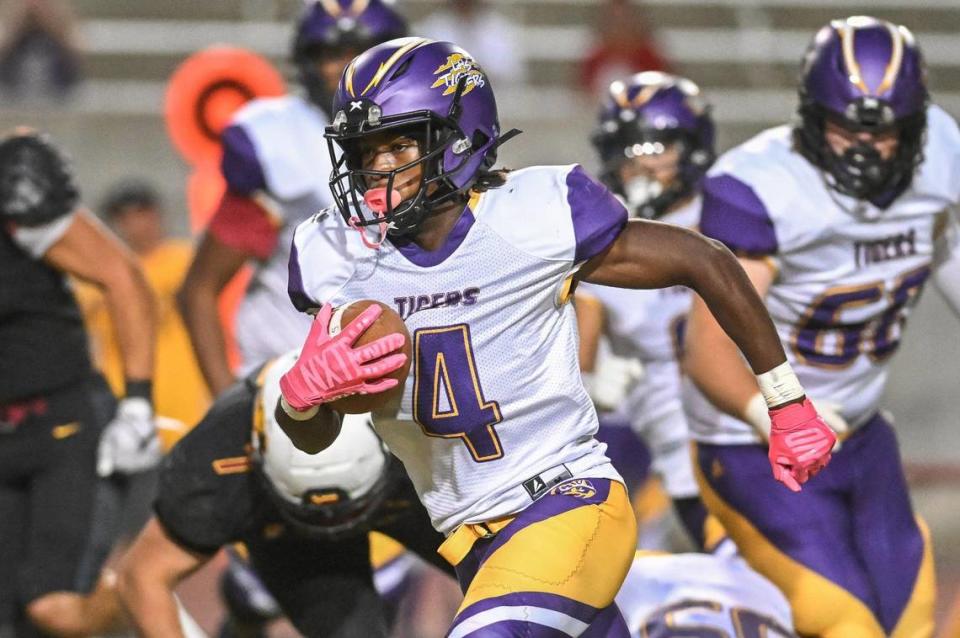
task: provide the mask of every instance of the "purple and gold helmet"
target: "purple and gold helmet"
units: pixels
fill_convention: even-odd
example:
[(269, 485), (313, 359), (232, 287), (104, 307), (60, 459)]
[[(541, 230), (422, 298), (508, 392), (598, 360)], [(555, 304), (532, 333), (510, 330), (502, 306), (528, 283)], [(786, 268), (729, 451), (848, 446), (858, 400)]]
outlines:
[[(331, 177), (331, 190), (342, 215), (349, 222), (353, 218), (360, 226), (386, 222), (392, 235), (410, 234), (416, 230), (421, 220), (439, 205), (461, 198), (496, 161), (497, 147), (514, 133), (501, 136), (495, 97), (488, 77), (470, 54), (454, 44), (421, 38), (401, 38), (378, 45), (354, 59), (346, 68), (334, 99), (334, 120), (326, 131), (334, 167)], [(390, 171), (363, 170), (358, 144), (362, 137), (393, 130), (414, 137), (421, 145), (421, 158)], [(396, 206), (391, 202), (381, 217), (374, 216), (361, 202), (370, 180), (387, 179), (386, 192), (392, 192), (395, 176), (417, 165), (423, 168), (421, 185), (416, 195)], [(343, 151), (338, 157), (337, 146)]]
[[(696, 189), (705, 173), (715, 159), (715, 129), (708, 105), (702, 100), (698, 86), (688, 79), (656, 71), (640, 72), (625, 81), (615, 81), (610, 86), (599, 113), (599, 125), (591, 139), (603, 165), (602, 178), (610, 188), (625, 198), (635, 214), (648, 218), (660, 217), (676, 202), (688, 196)], [(672, 144), (679, 145), (680, 154), (677, 179), (664, 189), (656, 181), (639, 179), (631, 184), (624, 184), (619, 170), (624, 162), (644, 155), (661, 154)]]
[[(800, 121), (795, 130), (795, 139), (799, 151), (811, 162), (826, 172), (831, 187), (839, 192), (857, 198), (888, 204), (910, 184), (915, 169), (923, 159), (922, 151), (928, 100), (925, 68), (921, 52), (911, 32), (904, 27), (866, 16), (856, 16), (833, 21), (816, 34), (805, 56), (800, 83)], [(838, 156), (827, 144), (823, 133), (828, 120), (850, 131), (880, 133), (897, 131), (899, 140), (897, 151), (891, 159), (884, 160), (870, 143), (858, 142)]]
[(326, 86), (315, 67), (316, 61), (326, 55), (340, 55), (345, 51), (359, 52), (384, 41), (405, 36), (407, 32), (407, 22), (383, 0), (306, 0), (306, 7), (298, 21), (293, 44), (293, 60), (298, 70), (300, 80), (306, 89), (311, 100), (325, 111), (329, 112), (333, 94)]

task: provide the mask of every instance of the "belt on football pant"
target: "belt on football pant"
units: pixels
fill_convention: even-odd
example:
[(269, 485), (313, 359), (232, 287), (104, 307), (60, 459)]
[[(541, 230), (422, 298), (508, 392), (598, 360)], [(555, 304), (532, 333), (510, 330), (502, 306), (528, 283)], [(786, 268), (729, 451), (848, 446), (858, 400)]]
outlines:
[[(453, 566), (458, 565), (467, 555), (478, 540), (492, 538), (516, 518), (514, 514), (477, 523), (464, 523), (457, 527), (438, 548), (437, 552)], [(520, 486), (526, 491), (532, 501), (537, 499), (554, 486), (573, 477), (571, 470), (565, 465), (559, 465), (542, 472), (522, 482)]]

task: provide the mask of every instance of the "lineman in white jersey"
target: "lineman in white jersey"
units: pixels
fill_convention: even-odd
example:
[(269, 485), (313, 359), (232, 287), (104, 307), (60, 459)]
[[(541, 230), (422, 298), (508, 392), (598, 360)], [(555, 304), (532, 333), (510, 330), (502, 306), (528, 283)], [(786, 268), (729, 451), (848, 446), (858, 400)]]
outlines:
[(757, 480), (763, 463), (764, 415), (755, 384), (700, 305), (695, 304), (688, 327), (687, 369), (700, 391), (691, 390), (689, 409), (704, 500), (756, 569), (770, 577), (789, 596), (799, 632), (829, 637), (930, 636), (933, 628), (934, 577), (928, 531), (912, 510), (893, 430), (879, 403), (906, 318), (932, 270), (957, 308), (960, 258), (951, 210), (960, 201), (960, 131), (951, 117), (928, 101), (921, 56), (912, 35), (905, 28), (871, 18), (857, 17), (830, 23), (818, 33), (804, 61), (799, 124), (767, 130), (719, 159), (705, 184), (701, 231), (735, 249), (770, 310), (791, 362), (815, 402), (828, 407), (823, 415), (844, 440), (829, 468), (800, 496)]
[[(651, 449), (653, 466), (685, 527), (698, 547), (704, 547), (706, 511), (699, 498), (689, 454), (689, 433), (680, 400), (681, 376), (679, 365), (684, 326), (691, 299), (690, 290), (680, 286), (657, 290), (631, 290), (584, 284), (577, 289), (576, 303), (581, 337), (581, 367), (595, 370), (593, 378), (585, 374), (585, 384), (598, 406), (614, 410), (610, 417), (601, 417), (601, 429), (616, 427), (613, 423), (627, 422)], [(643, 72), (612, 84), (600, 111), (600, 124), (592, 140), (603, 164), (603, 181), (626, 202), (634, 216), (695, 228), (700, 218), (700, 182), (714, 159), (714, 124), (697, 86), (690, 80), (658, 72)], [(606, 368), (618, 369), (617, 358), (641, 360), (644, 372), (623, 400), (604, 406), (604, 395), (619, 384), (609, 382)], [(595, 366), (588, 360), (601, 336), (601, 328), (608, 340), (614, 359), (598, 357)], [(614, 462), (631, 463), (636, 459), (614, 457)]]
[(616, 598), (633, 638), (671, 638), (681, 636), (708, 636), (712, 638), (795, 638), (789, 603), (775, 585), (749, 567), (738, 555), (690, 554), (654, 554), (638, 551), (630, 570)]
[(256, 269), (235, 317), (235, 336), (241, 357), (240, 376), (270, 359), (298, 346), (309, 328), (309, 319), (291, 309), (286, 296), (287, 266), (293, 231), (299, 223), (332, 203), (327, 179), (331, 166), (323, 137), (336, 84), (344, 67), (353, 57), (371, 45), (406, 34), (406, 24), (402, 17), (380, 0), (333, 0), (309, 3), (298, 21), (293, 44), (293, 60), (306, 93), (253, 100), (239, 111), (222, 135), (223, 154), (221, 169), (227, 189), (203, 237), (180, 293), (181, 309), (203, 373), (214, 397), (237, 380), (229, 365), (217, 307), (217, 297), (238, 270), (250, 260)]
[[(314, 450), (338, 420), (325, 403), (354, 392), (380, 392), (398, 384), (384, 375), (404, 365), (403, 335), (389, 334), (366, 346), (351, 345), (382, 311), (375, 303), (334, 336), (328, 332), (333, 305), (367, 297), (393, 306), (412, 333), (413, 364), (400, 401), (375, 415), (377, 431), (405, 465), (436, 527), (449, 536), (439, 551), (456, 566), (465, 597), (450, 636), (527, 635), (550, 628), (572, 636), (627, 636), (613, 599), (632, 560), (637, 530), (624, 487), (595, 439), (596, 414), (580, 381), (574, 311), (565, 301), (576, 279), (621, 286), (654, 287), (687, 283), (701, 295), (759, 372), (786, 365), (778, 337), (737, 261), (721, 246), (683, 228), (628, 218), (617, 198), (577, 166), (530, 168), (513, 172), (491, 171), (497, 148), (511, 133), (501, 136), (493, 90), (479, 65), (457, 45), (410, 37), (377, 45), (349, 63), (336, 94), (334, 122), (328, 130), (332, 155), (342, 149), (331, 183), (338, 210), (325, 211), (297, 228), (290, 268), (290, 296), (299, 308), (318, 313), (296, 365), (282, 377), (281, 424), (299, 447)], [(790, 459), (775, 470), (803, 480), (826, 462), (834, 437), (805, 401), (798, 385), (786, 393), (769, 386), (774, 425), (770, 444)], [(823, 442), (806, 461), (800, 460), (781, 434), (784, 417)]]

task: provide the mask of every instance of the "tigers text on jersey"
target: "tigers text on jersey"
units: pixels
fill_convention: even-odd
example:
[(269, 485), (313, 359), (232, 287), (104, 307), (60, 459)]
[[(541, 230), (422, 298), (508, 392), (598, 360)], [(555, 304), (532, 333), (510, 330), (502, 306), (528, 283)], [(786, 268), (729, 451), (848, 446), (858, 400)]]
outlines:
[(482, 522), (522, 510), (532, 501), (522, 483), (563, 463), (573, 476), (620, 479), (595, 439), (597, 416), (580, 380), (575, 312), (565, 299), (570, 278), (578, 265), (608, 247), (626, 223), (626, 212), (605, 187), (593, 180), (578, 166), (529, 168), (509, 173), (505, 185), (474, 197), (439, 250), (427, 253), (412, 242), (388, 241), (377, 252), (364, 247), (357, 232), (347, 227), (336, 210), (321, 214), (297, 228), (290, 267), (290, 296), (300, 309), (372, 298), (391, 306), (402, 316), (412, 336), (413, 361), (400, 406), (375, 414), (377, 432), (404, 464), (437, 529), (447, 533), (463, 522)]
[(650, 555), (639, 552), (616, 598), (616, 602), (634, 638), (705, 635), (718, 638), (794, 638), (791, 608), (783, 595), (773, 584), (752, 569), (738, 556), (723, 557), (707, 554)]
[[(771, 128), (720, 158), (705, 181), (701, 232), (722, 241), (741, 255), (770, 257), (777, 271), (765, 300), (791, 363), (810, 398), (839, 403), (842, 415), (854, 428), (864, 423), (877, 411), (888, 373), (888, 362), (898, 347), (904, 324), (930, 272), (936, 230), (960, 199), (960, 132), (952, 118), (935, 105), (929, 108), (924, 158), (910, 186), (885, 209), (829, 190), (822, 172), (793, 150), (790, 127)], [(715, 443), (747, 443), (759, 440), (748, 425), (713, 408), (688, 382), (687, 412), (695, 439)]]
[(254, 100), (240, 110), (223, 135), (224, 154), (222, 171), (231, 192), (251, 196), (261, 191), (267, 193), (275, 205), (269, 206), (273, 222), (279, 229), (275, 247), (270, 255), (259, 263), (236, 314), (236, 337), (242, 356), (244, 372), (268, 359), (300, 346), (309, 326), (309, 319), (291, 308), (286, 296), (287, 268), (291, 241), (296, 226), (332, 203), (329, 187), (331, 164), (324, 129), (327, 124), (325, 113), (304, 98), (290, 95), (282, 97)]

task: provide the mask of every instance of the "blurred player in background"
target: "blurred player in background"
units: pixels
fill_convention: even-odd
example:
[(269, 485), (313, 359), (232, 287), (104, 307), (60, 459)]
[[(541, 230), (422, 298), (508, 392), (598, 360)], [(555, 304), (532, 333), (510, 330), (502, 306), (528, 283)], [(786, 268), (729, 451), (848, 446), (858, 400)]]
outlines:
[[(57, 635), (91, 630), (73, 624), (85, 621), (84, 598), (70, 592), (88, 592), (98, 574), (99, 561), (89, 555), (97, 474), (132, 473), (153, 467), (161, 452), (153, 424), (152, 385), (155, 325), (150, 289), (133, 255), (79, 203), (79, 194), (69, 166), (47, 137), (19, 130), (0, 139), (0, 301), (0, 517), (0, 633), (11, 630), (15, 636), (32, 636), (40, 630)], [(122, 354), (125, 394), (117, 407), (107, 385), (92, 367), (81, 315), (67, 281), (67, 274), (100, 286), (117, 329)]]
[[(575, 312), (567, 302), (577, 278), (605, 285), (656, 287), (686, 284), (701, 294), (759, 373), (778, 367), (787, 382), (767, 389), (775, 423), (771, 446), (779, 451), (776, 471), (803, 481), (825, 463), (834, 440), (788, 372), (781, 344), (759, 298), (733, 256), (719, 244), (681, 227), (632, 219), (611, 192), (576, 166), (533, 167), (517, 171), (492, 171), (499, 146), (517, 132), (501, 134), (493, 89), (478, 63), (456, 45), (419, 38), (401, 38), (370, 49), (349, 64), (338, 88), (329, 139), (336, 165), (331, 185), (338, 209), (324, 211), (297, 227), (290, 266), (290, 297), (299, 309), (317, 314), (299, 359), (281, 379), (283, 426), (302, 450), (311, 448), (337, 421), (327, 402), (351, 393), (376, 393), (398, 385), (384, 375), (405, 365), (404, 335), (390, 334), (353, 349), (357, 337), (384, 311), (375, 303), (334, 336), (329, 331), (333, 307), (354, 299), (374, 299), (395, 308), (412, 334), (413, 363), (400, 401), (376, 413), (377, 432), (404, 463), (436, 528), (448, 536), (439, 552), (456, 567), (465, 596), (450, 636), (516, 636), (551, 631), (577, 636), (625, 636), (627, 627), (612, 601), (633, 559), (637, 528), (622, 481), (595, 438), (598, 417), (580, 379)], [(800, 459), (780, 431), (784, 417), (792, 421), (790, 431), (820, 441)]]
[(203, 373), (213, 395), (219, 394), (235, 380), (227, 359), (225, 342), (217, 308), (218, 294), (249, 259), (257, 261), (255, 273), (237, 312), (235, 330), (244, 372), (300, 344), (309, 327), (309, 319), (291, 309), (285, 294), (291, 236), (297, 224), (332, 203), (327, 179), (332, 167), (323, 136), (336, 86), (344, 67), (356, 54), (379, 42), (406, 34), (405, 20), (380, 0), (328, 0), (309, 2), (296, 27), (292, 55), (305, 94), (253, 100), (238, 112), (222, 136), (223, 151), (222, 172), (228, 187), (200, 243), (180, 293), (180, 306)]
[[(274, 412), (279, 394), (279, 378), (296, 360), (295, 351), (274, 361), (222, 394), (201, 423), (176, 446), (162, 466), (160, 489), (153, 518), (126, 555), (120, 574), (120, 591), (141, 636), (170, 638), (182, 635), (173, 591), (180, 581), (211, 559), (222, 546), (243, 542), (253, 568), (291, 622), (303, 635), (336, 638), (385, 638), (389, 632), (383, 606), (374, 587), (366, 530), (374, 528), (396, 539), (444, 571), (453, 572), (435, 551), (444, 538), (434, 531), (406, 476), (375, 434), (366, 416), (350, 416), (335, 444), (313, 456), (295, 449), (277, 424)], [(230, 636), (252, 635), (239, 617)]]
[[(627, 422), (651, 449), (653, 465), (685, 528), (698, 547), (704, 548), (706, 510), (699, 498), (690, 458), (689, 433), (680, 400), (681, 386), (680, 360), (684, 327), (692, 293), (682, 286), (656, 290), (628, 290), (585, 283), (577, 288), (576, 305), (581, 341), (581, 364), (585, 370), (585, 385), (599, 408), (613, 411), (602, 423)], [(715, 158), (713, 121), (696, 85), (688, 79), (658, 72), (645, 72), (612, 84), (601, 108), (599, 128), (591, 139), (603, 164), (603, 182), (624, 200), (632, 216), (695, 228), (700, 218), (700, 182)], [(628, 362), (639, 359), (643, 372), (634, 383)], [(599, 353), (601, 334), (608, 339), (610, 355)], [(613, 388), (625, 388), (619, 397), (607, 396)]]
[(337, 83), (346, 64), (356, 55), (373, 44), (406, 34), (405, 19), (380, 0), (328, 0), (308, 2), (295, 27), (292, 56), (304, 94), (253, 100), (240, 110), (222, 136), (223, 154), (221, 170), (228, 187), (201, 240), (179, 295), (180, 305), (203, 375), (214, 397), (236, 381), (229, 364), (217, 303), (219, 294), (244, 264), (254, 259), (257, 266), (236, 314), (234, 327), (243, 375), (267, 360), (299, 346), (309, 327), (309, 319), (291, 308), (286, 294), (289, 253), (294, 228), (302, 221), (332, 203), (328, 181), (332, 166), (323, 136)]
[(626, 619), (632, 638), (795, 638), (789, 604), (780, 591), (768, 580), (753, 570), (738, 555), (720, 556), (708, 554), (655, 554), (638, 552), (616, 600)]
[(688, 327), (687, 372), (699, 388), (688, 401), (704, 499), (754, 567), (781, 587), (791, 602), (799, 632), (827, 637), (930, 636), (933, 630), (934, 578), (929, 533), (912, 508), (890, 417), (879, 408), (891, 358), (898, 347), (907, 317), (931, 274), (956, 311), (960, 309), (960, 239), (952, 210), (960, 200), (960, 131), (951, 116), (929, 103), (922, 54), (908, 29), (866, 16), (831, 22), (817, 33), (803, 63), (798, 124), (770, 129), (719, 158), (705, 183), (700, 230), (733, 248), (767, 305), (798, 375), (843, 443), (829, 468), (799, 496), (765, 481), (764, 441), (768, 423), (756, 383), (702, 304), (695, 302)]
[[(114, 185), (106, 194), (101, 205), (101, 212), (110, 226), (136, 255), (153, 292), (157, 318), (157, 340), (154, 379), (154, 397), (156, 414), (175, 419), (192, 427), (203, 415), (209, 402), (209, 397), (181, 317), (175, 303), (175, 295), (183, 280), (193, 254), (193, 246), (189, 240), (168, 237), (164, 229), (164, 212), (160, 195), (150, 183), (138, 179), (129, 179)], [(94, 287), (81, 284), (76, 291), (92, 341), (95, 360), (115, 392), (122, 389), (122, 365), (116, 333), (103, 297)]]

